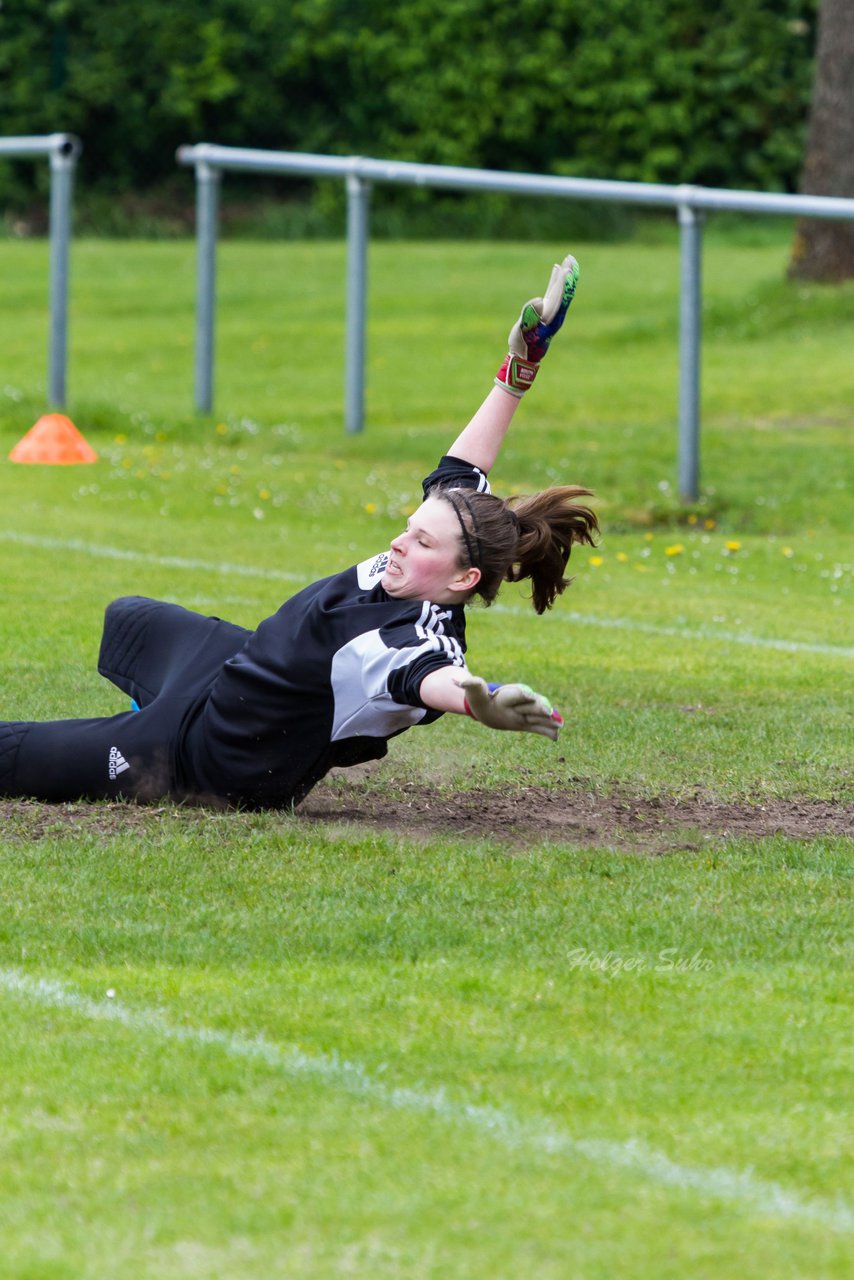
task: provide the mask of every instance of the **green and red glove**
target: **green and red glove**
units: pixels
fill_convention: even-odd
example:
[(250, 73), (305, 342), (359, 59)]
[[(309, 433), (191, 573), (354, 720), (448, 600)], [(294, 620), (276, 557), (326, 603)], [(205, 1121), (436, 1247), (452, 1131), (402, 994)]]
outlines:
[(479, 677), (469, 675), (456, 681), (464, 691), (466, 712), (473, 718), (492, 729), (537, 733), (556, 741), (564, 720), (547, 699), (524, 684), (489, 684)]
[(544, 298), (534, 298), (526, 303), (519, 319), (511, 331), (508, 339), (509, 351), (495, 378), (496, 384), (520, 398), (534, 382), (541, 361), (547, 351), (552, 338), (559, 330), (574, 296), (580, 272), (579, 266), (573, 255), (568, 255), (561, 264), (554, 266)]

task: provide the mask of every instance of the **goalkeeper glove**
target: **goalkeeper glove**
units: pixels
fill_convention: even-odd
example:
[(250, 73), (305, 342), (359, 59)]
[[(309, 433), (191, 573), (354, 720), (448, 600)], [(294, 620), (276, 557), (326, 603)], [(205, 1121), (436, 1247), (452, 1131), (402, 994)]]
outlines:
[(581, 270), (574, 257), (569, 254), (560, 265), (554, 265), (544, 298), (534, 298), (525, 305), (519, 319), (511, 331), (508, 339), (509, 351), (495, 378), (496, 384), (520, 398), (534, 381), (541, 361), (547, 351), (552, 338), (560, 329), (573, 298)]
[(556, 741), (564, 720), (552, 707), (547, 698), (523, 684), (489, 685), (479, 677), (468, 675), (456, 682), (464, 690), (466, 712), (473, 718), (492, 729), (537, 733)]

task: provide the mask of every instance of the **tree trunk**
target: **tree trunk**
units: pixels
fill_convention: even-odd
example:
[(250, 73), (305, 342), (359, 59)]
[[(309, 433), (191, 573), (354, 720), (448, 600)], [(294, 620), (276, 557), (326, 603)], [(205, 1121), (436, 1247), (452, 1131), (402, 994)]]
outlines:
[[(815, 77), (802, 184), (803, 193), (854, 198), (854, 7), (851, 0), (821, 0), (819, 17)], [(797, 228), (789, 268), (790, 278), (835, 282), (854, 277), (854, 220), (834, 221), (820, 219), (801, 219)]]

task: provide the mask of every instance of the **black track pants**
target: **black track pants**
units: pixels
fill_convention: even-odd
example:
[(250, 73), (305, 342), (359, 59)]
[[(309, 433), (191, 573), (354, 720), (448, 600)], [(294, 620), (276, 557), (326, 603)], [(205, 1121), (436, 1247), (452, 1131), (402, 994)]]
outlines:
[(181, 749), (184, 731), (191, 716), (224, 663), (241, 649), (251, 633), (219, 619), (204, 617), (174, 605), (136, 597), (126, 597), (111, 603), (106, 612), (98, 670), (137, 702), (141, 710), (104, 718), (42, 722), (0, 722), (0, 795), (30, 797), (50, 801), (129, 798), (148, 800), (169, 796), (176, 798), (199, 794), (191, 754)]

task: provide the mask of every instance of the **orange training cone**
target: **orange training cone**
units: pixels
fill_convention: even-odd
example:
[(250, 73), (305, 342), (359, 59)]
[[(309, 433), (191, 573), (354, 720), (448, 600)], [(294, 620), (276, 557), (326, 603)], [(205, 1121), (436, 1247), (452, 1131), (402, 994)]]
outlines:
[(61, 414), (49, 414), (41, 417), (12, 450), (8, 456), (11, 461), (21, 463), (68, 465), (96, 462), (98, 456), (69, 418)]

